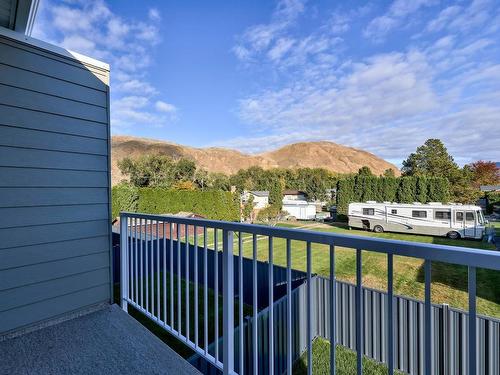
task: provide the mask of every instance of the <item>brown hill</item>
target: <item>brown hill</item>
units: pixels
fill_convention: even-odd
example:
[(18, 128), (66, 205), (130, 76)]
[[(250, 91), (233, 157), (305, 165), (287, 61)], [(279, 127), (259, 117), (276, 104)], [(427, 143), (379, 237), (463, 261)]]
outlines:
[(126, 157), (136, 157), (143, 154), (164, 154), (175, 158), (185, 157), (195, 161), (197, 165), (211, 172), (221, 172), (227, 174), (233, 174), (239, 170), (253, 166), (259, 166), (266, 169), (277, 167), (287, 168), (310, 167), (321, 167), (335, 172), (344, 173), (356, 172), (363, 166), (368, 166), (374, 174), (382, 174), (385, 169), (392, 168), (399, 174), (397, 167), (370, 153), (362, 150), (325, 141), (317, 142), (304, 142), (287, 145), (274, 151), (254, 155), (244, 154), (235, 150), (223, 148), (195, 148), (157, 140), (124, 136), (112, 136), (112, 181), (113, 185), (119, 182), (123, 179), (116, 162)]

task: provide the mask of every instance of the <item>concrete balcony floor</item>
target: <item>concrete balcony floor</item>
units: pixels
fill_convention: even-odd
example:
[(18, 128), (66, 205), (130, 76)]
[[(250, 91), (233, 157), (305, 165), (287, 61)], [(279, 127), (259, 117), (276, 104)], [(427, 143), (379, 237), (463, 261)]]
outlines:
[(133, 318), (124, 312), (116, 305), (109, 305), (91, 313), (15, 337), (0, 341), (0, 374), (165, 374), (200, 374), (197, 370)]

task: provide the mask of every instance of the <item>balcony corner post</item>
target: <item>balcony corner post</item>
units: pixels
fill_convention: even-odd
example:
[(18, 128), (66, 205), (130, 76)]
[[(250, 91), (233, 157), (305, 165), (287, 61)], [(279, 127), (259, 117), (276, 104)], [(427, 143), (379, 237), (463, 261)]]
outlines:
[(233, 241), (234, 235), (233, 231), (223, 230), (223, 254), (222, 258), (223, 278), (223, 371), (224, 375), (234, 374), (234, 271), (233, 248)]
[(127, 301), (128, 293), (128, 233), (128, 219), (126, 215), (120, 212), (120, 278), (120, 282), (121, 296), (120, 300), (122, 309), (126, 312), (128, 312), (128, 305)]

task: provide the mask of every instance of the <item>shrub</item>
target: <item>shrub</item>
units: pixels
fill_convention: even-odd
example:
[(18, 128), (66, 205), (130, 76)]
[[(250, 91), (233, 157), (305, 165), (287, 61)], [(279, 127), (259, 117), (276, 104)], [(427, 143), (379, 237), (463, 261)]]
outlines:
[(137, 212), (138, 208), (139, 194), (138, 188), (137, 188), (125, 183), (117, 185), (112, 188), (112, 217), (113, 219), (119, 216), (119, 213), (122, 211)]

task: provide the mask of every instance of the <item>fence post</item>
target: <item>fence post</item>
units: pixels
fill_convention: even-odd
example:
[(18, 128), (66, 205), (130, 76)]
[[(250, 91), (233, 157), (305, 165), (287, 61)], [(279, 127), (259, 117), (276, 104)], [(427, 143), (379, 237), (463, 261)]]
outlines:
[(443, 369), (443, 374), (449, 374), (450, 362), (449, 348), (450, 344), (450, 338), (449, 315), (449, 304), (442, 304), (442, 312), (443, 316), (442, 323), (442, 331), (443, 343), (442, 347), (443, 353), (442, 351)]
[(121, 273), (120, 277), (121, 297), (121, 306), (124, 311), (128, 313), (128, 305), (127, 301), (128, 295), (128, 232), (128, 218), (124, 214), (120, 214), (120, 257)]
[(234, 374), (234, 272), (233, 249), (233, 239), (234, 235), (232, 231), (223, 230), (223, 254), (222, 258), (223, 278), (223, 371), (224, 375)]

